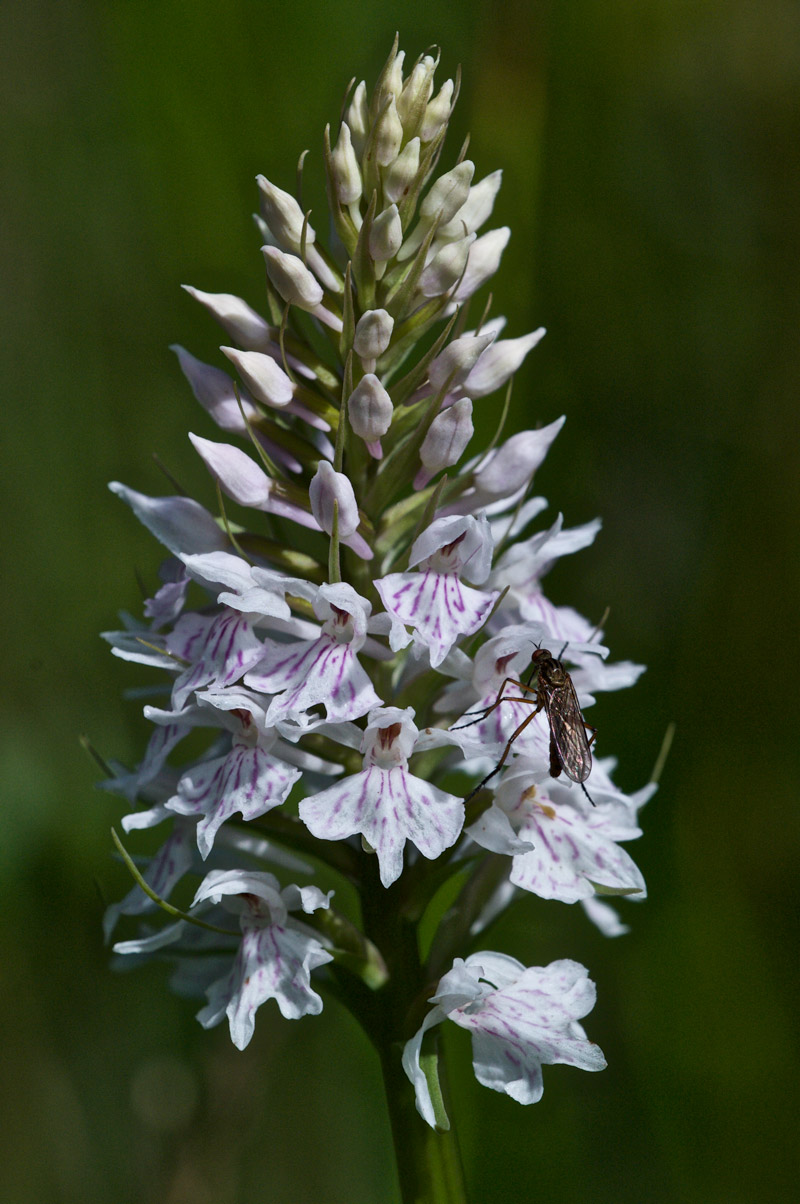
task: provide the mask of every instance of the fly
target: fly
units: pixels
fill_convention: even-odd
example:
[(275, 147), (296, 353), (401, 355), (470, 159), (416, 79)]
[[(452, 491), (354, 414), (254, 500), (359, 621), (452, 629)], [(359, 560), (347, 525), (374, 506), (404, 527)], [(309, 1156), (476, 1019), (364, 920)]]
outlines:
[[(467, 723), (458, 726), (466, 727), (487, 717), (504, 701), (527, 703), (533, 708), (510, 736), (500, 759), (494, 769), (478, 784), (465, 801), (469, 799), (500, 771), (507, 759), (513, 743), (543, 709), (548, 719), (550, 774), (555, 779), (563, 772), (569, 779), (580, 785), (590, 802), (595, 805), (584, 784), (592, 769), (591, 746), (596, 738), (597, 730), (584, 720), (571, 676), (560, 660), (543, 648), (536, 648), (532, 655), (530, 671), (526, 682), (507, 677), (501, 684), (496, 700)], [(512, 698), (503, 694), (507, 684), (521, 690), (521, 696)]]

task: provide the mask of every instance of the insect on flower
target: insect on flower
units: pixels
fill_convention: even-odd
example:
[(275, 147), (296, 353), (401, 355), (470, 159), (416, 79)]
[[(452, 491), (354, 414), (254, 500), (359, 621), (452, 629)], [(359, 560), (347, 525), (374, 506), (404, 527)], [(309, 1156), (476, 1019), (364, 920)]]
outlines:
[[(533, 709), (512, 733), (496, 766), (474, 789), (464, 802), (469, 800), (501, 770), (511, 750), (511, 746), (542, 709), (546, 712), (549, 728), (550, 775), (556, 779), (562, 772), (579, 785), (593, 806), (594, 802), (584, 785), (592, 769), (591, 746), (596, 737), (596, 729), (584, 721), (572, 679), (559, 658), (553, 657), (548, 649), (537, 647), (531, 656), (531, 666), (527, 682), (508, 677), (502, 682), (495, 702), (482, 710), (469, 723), (458, 726), (466, 727), (487, 717), (504, 701), (522, 702), (531, 705)], [(513, 698), (503, 694), (507, 685), (515, 686), (522, 692), (521, 696)]]

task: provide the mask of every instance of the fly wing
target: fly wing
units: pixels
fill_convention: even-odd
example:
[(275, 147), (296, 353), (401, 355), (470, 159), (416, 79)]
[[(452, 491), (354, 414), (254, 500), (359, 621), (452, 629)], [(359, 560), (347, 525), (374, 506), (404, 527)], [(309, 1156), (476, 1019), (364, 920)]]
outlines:
[[(545, 692), (545, 705), (550, 728), (551, 737), (565, 774), (576, 783), (583, 783), (589, 776), (592, 766), (592, 757), (581, 711), (572, 681), (568, 677), (564, 683), (552, 687)], [(559, 776), (552, 773), (552, 751), (551, 747), (551, 776)]]

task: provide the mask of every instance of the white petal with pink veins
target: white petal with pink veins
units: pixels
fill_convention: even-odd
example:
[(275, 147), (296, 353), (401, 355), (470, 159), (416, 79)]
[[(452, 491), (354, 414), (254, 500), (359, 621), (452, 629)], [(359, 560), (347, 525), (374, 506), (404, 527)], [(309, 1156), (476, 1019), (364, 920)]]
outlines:
[(379, 858), (381, 880), (384, 886), (390, 886), (402, 873), (404, 844), (408, 839), (429, 859), (436, 858), (457, 840), (463, 824), (463, 805), (461, 800), (414, 776), (401, 766), (386, 770), (374, 765), (299, 803), (300, 816), (312, 833), (322, 839), (337, 840), (360, 832)]

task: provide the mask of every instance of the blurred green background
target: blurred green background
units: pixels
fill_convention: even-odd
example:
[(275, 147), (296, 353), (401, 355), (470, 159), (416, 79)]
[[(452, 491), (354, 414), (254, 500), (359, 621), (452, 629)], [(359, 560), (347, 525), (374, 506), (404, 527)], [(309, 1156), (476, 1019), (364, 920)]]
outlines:
[(0, 1094), (0, 1197), (16, 1204), (252, 1204), (394, 1204), (396, 1195), (377, 1063), (346, 1016), (331, 1004), (320, 1018), (288, 1023), (266, 1004), (247, 1052), (234, 1051), (223, 1028), (203, 1033), (189, 1004), (167, 995), (162, 968), (112, 976), (100, 937), (101, 899), (127, 890), (125, 872), (110, 859), (109, 827), (121, 814), (76, 741), (84, 730), (108, 756), (140, 756), (145, 724), (120, 693), (144, 675), (112, 659), (96, 634), (139, 600), (135, 568), (152, 583), (160, 549), (104, 486), (113, 477), (149, 493), (166, 492), (152, 450), (200, 497), (212, 498), (185, 431), (214, 436), (166, 348), (174, 340), (211, 359), (220, 336), (178, 284), (238, 293), (260, 306), (263, 268), (251, 219), (257, 171), (292, 189), (298, 152), (309, 146), (308, 185), (320, 213), (322, 126), (336, 118), (350, 76), (375, 80), (397, 26), (410, 58), (435, 41), (444, 48), (440, 80), (463, 64), (464, 88), (448, 146), (452, 157), (468, 129), (478, 174), (505, 169), (495, 218), (514, 232), (493, 292), (514, 336), (545, 323), (550, 333), (517, 377), (515, 426), (569, 418), (536, 483), (570, 524), (605, 517), (598, 544), (552, 573), (550, 595), (598, 618), (608, 604), (611, 651), (650, 666), (636, 689), (603, 698), (591, 717), (626, 789), (645, 782), (670, 719), (678, 724), (672, 754), (635, 854), (649, 882), (650, 901), (624, 909), (631, 935), (607, 942), (573, 909), (529, 901), (510, 916), (495, 944), (536, 965), (567, 955), (590, 966), (600, 997), (586, 1025), (610, 1060), (602, 1076), (547, 1069), (543, 1102), (527, 1110), (476, 1085), (458, 1033), (451, 1049), (456, 1111), (473, 1202), (773, 1202), (796, 1198), (798, 821), (797, 621), (798, 135), (800, 131), (800, 8), (789, 0), (519, 0), (377, 4), (309, 0), (299, 8), (240, 0), (7, 0), (0, 9), (4, 214), (2, 225), (4, 654), (0, 950), (4, 1088)]

